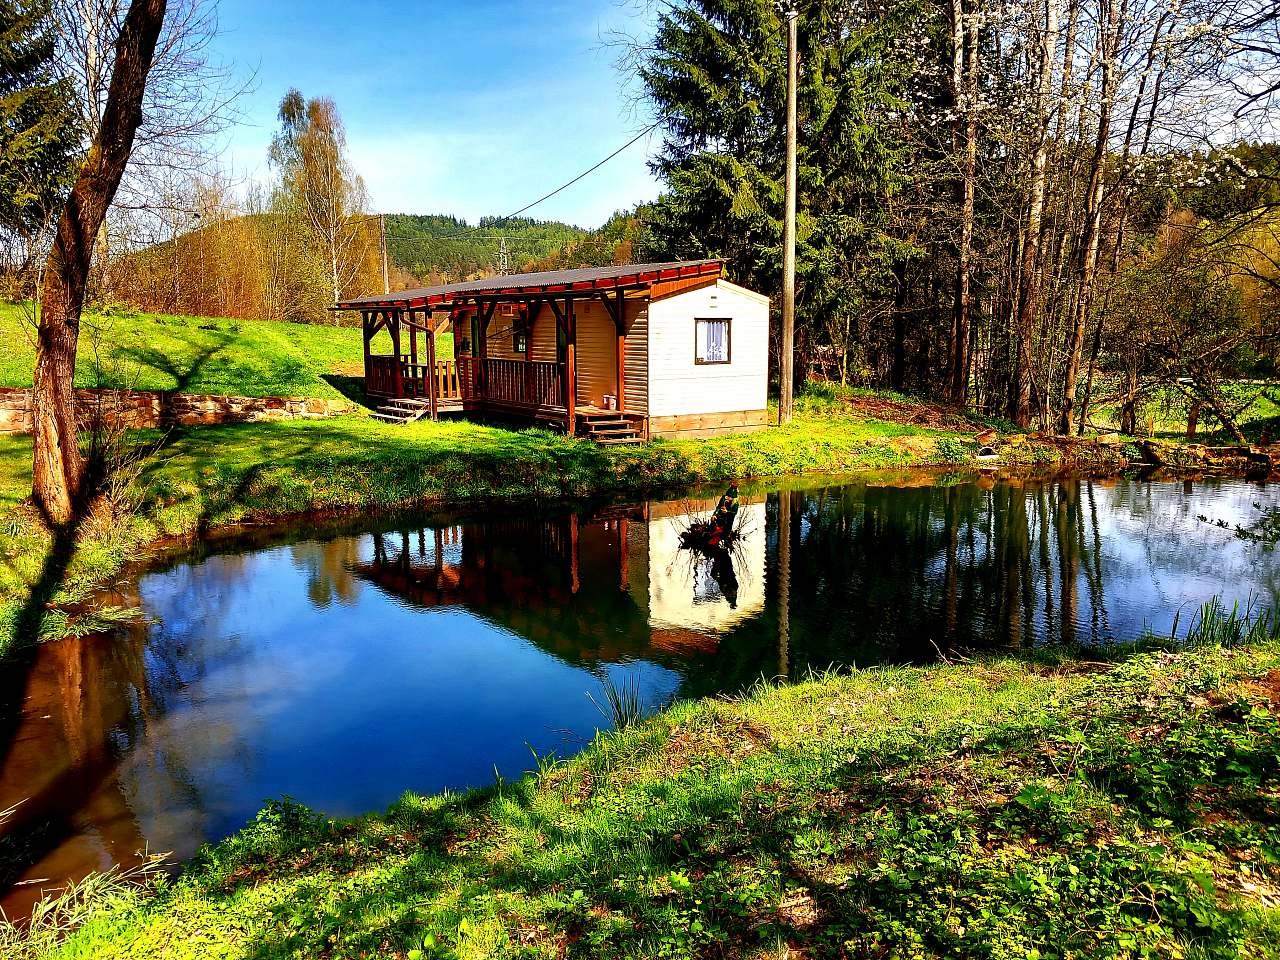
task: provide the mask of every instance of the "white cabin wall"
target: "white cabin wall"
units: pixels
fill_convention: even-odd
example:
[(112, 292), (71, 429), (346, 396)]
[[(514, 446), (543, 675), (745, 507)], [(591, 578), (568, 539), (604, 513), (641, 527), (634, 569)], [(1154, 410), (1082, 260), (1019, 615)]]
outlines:
[[(716, 284), (649, 303), (649, 338), (648, 361), (649, 383), (648, 410), (650, 418), (765, 410), (767, 405), (769, 303), (767, 299), (721, 280)], [(730, 364), (700, 364), (695, 363), (695, 318), (730, 318)]]

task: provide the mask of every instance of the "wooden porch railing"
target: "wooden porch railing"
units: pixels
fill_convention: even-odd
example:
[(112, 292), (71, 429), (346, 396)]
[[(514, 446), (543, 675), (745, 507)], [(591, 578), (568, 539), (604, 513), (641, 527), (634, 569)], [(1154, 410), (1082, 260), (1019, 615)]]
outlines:
[[(437, 360), (433, 370), (429, 365), (391, 356), (369, 356), (365, 386), (368, 393), (391, 397), (426, 397), (433, 377), (437, 400), (483, 400), (535, 410), (564, 409), (563, 368), (559, 363), (490, 358), (486, 360), (465, 356), (452, 360)], [(483, 392), (478, 378), (482, 367), (487, 373)]]
[(559, 408), (564, 406), (560, 365), (551, 362), (498, 359), (486, 359), (487, 375), (485, 382), (485, 400), (537, 409)]
[(399, 392), (396, 375), (398, 367), (397, 357), (391, 356), (372, 355), (367, 358), (365, 388), (367, 393), (393, 397), (397, 396)]
[[(427, 397), (430, 384), (434, 377), (437, 399), (442, 401), (459, 400), (462, 396), (458, 363), (453, 360), (437, 360), (433, 370), (430, 364), (413, 362), (407, 357), (398, 358), (386, 355), (371, 355), (368, 359), (366, 379), (366, 393), (391, 397)], [(400, 378), (397, 383), (397, 368)]]
[(458, 367), (456, 360), (438, 360), (435, 365), (436, 391), (437, 398), (443, 400), (459, 400), (462, 395)]

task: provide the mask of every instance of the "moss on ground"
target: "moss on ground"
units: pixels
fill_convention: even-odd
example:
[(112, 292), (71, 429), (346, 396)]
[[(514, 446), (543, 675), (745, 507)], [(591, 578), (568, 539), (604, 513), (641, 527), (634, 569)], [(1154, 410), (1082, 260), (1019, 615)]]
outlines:
[(467, 795), (406, 796), (385, 814), (337, 822), (285, 801), (270, 804), (247, 830), (197, 856), (180, 878), (146, 891), (119, 891), (64, 943), (8, 941), (14, 956), (61, 958), (486, 957), (1163, 957), (1224, 958), (1277, 956), (1280, 946), (1280, 834), (1275, 803), (1280, 787), (1280, 648), (1265, 646), (1140, 655), (1114, 667), (1047, 668), (1014, 661), (861, 671), (782, 687), (763, 686), (738, 699), (685, 703), (627, 730), (603, 736), (569, 762), (544, 761), (535, 775)]

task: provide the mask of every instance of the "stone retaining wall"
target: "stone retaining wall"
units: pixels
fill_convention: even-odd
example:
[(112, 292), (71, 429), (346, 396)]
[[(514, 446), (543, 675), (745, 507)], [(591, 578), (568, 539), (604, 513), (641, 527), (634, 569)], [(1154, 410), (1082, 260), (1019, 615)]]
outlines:
[[(183, 394), (153, 391), (97, 390), (77, 390), (78, 413), (83, 423), (87, 424), (99, 417), (138, 428), (328, 417), (355, 411), (355, 403), (338, 399), (266, 397), (257, 398)], [(29, 432), (32, 428), (32, 390), (22, 388), (0, 388), (0, 432)]]

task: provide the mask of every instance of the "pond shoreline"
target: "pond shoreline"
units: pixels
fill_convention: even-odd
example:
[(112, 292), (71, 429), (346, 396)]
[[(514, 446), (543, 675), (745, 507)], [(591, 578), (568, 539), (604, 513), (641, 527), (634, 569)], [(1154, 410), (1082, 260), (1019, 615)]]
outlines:
[(743, 955), (780, 945), (809, 954), (879, 952), (904, 944), (926, 945), (937, 955), (1028, 955), (1063, 949), (1086, 956), (1136, 939), (1149, 954), (1222, 958), (1266, 954), (1280, 932), (1280, 914), (1269, 901), (1276, 852), (1262, 799), (1280, 782), (1280, 647), (1265, 641), (1245, 648), (1145, 654), (1085, 668), (1003, 659), (850, 672), (783, 686), (762, 684), (741, 697), (682, 702), (635, 726), (600, 737), (573, 760), (539, 760), (537, 773), (480, 790), (403, 798), (384, 814), (334, 820), (287, 801), (271, 802), (248, 827), (185, 864), (180, 878), (150, 890), (117, 881), (75, 907), (77, 931), (47, 923), (25, 930), (0, 925), (0, 945), (21, 960), (72, 956), (273, 955), (501, 956), (693, 955), (728, 943)]
[[(885, 469), (928, 472), (943, 469), (1065, 472), (1077, 476), (1113, 476), (1145, 468), (1176, 476), (1245, 476), (1234, 464), (1205, 466), (1187, 458), (1167, 465), (1138, 464), (1125, 445), (1084, 440), (1067, 443), (1031, 434), (1000, 434), (977, 427), (941, 429), (851, 416), (843, 403), (810, 404), (789, 427), (706, 440), (658, 442), (620, 451), (536, 431), (518, 432), (460, 423), (384, 427), (359, 417), (190, 429), (160, 440), (162, 460), (144, 465), (113, 519), (90, 518), (62, 575), (33, 595), (30, 584), (42, 582), (53, 540), (30, 508), (18, 507), (9, 531), (0, 532), (0, 552), (14, 560), (7, 582), (0, 581), (0, 667), (12, 651), (35, 640), (109, 626), (92, 599), (134, 560), (184, 548), (196, 540), (235, 535), (262, 524), (309, 522), (359, 514), (525, 502), (542, 504), (597, 499), (657, 496), (703, 484), (856, 473)], [(983, 463), (975, 455), (989, 443), (998, 451), (995, 460)], [(224, 446), (249, 456), (233, 464)], [(317, 455), (317, 439), (334, 447)], [(276, 445), (285, 455), (271, 462)]]

